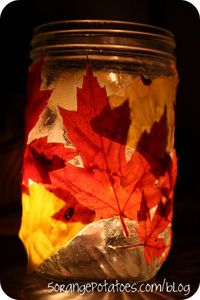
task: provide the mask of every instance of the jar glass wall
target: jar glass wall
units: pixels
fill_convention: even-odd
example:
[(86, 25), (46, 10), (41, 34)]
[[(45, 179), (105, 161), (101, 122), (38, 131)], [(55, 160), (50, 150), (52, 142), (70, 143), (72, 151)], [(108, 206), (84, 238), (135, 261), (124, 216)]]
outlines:
[(154, 276), (168, 255), (171, 246), (172, 230), (173, 195), (177, 171), (176, 154), (174, 148), (174, 114), (176, 90), (178, 79), (173, 54), (174, 42), (172, 33), (160, 28), (141, 24), (112, 21), (88, 21), (68, 21), (45, 24), (36, 28), (33, 36), (31, 56), (34, 60), (29, 73), (28, 100), (26, 118), (26, 145), (24, 155), (22, 191), (23, 212), (21, 227), (19, 234), (27, 250), (30, 270), (35, 270), (45, 276), (63, 279), (114, 279), (144, 281)]

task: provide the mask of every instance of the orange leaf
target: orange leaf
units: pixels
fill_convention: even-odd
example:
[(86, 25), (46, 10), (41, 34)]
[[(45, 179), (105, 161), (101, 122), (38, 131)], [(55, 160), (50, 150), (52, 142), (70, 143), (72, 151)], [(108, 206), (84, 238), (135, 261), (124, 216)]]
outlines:
[(44, 61), (44, 58), (41, 58), (41, 59), (37, 61), (30, 67), (28, 81), (28, 100), (26, 114), (26, 131), (25, 135), (27, 140), (28, 136), (28, 135), (31, 130), (35, 125), (38, 120), (40, 115), (45, 107), (50, 96), (52, 92), (52, 90), (41, 90), (41, 81), (42, 83), (41, 77), (42, 69)]

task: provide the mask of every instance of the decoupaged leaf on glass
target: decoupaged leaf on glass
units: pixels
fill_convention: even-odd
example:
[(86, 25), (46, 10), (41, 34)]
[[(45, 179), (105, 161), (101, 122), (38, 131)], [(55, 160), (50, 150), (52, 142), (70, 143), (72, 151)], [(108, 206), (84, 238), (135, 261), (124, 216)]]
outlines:
[[(164, 250), (165, 246), (164, 236), (160, 235), (171, 223), (173, 193), (176, 177), (176, 160), (175, 151), (171, 156), (166, 152), (168, 132), (166, 106), (160, 119), (154, 123), (150, 132), (144, 132), (138, 142), (136, 149), (131, 149), (131, 155), (127, 158), (128, 147), (127, 142), (131, 124), (131, 110), (128, 98), (112, 109), (105, 88), (100, 87), (97, 79), (94, 75), (91, 66), (87, 65), (82, 87), (77, 89), (77, 111), (72, 111), (59, 107), (59, 112), (62, 119), (70, 147), (63, 143), (49, 143), (46, 137), (36, 139), (26, 146), (24, 157), (23, 186), (25, 193), (29, 194), (29, 184), (30, 180), (43, 186), (47, 190), (63, 201), (63, 206), (51, 213), (51, 219), (70, 224), (78, 222), (82, 224), (88, 224), (94, 221), (119, 216), (125, 237), (131, 234), (126, 225), (127, 218), (138, 222), (137, 231), (144, 249), (145, 257), (148, 265), (153, 257), (159, 257)], [(40, 100), (43, 104), (36, 109), (37, 113), (30, 122), (29, 130), (33, 127), (39, 115), (46, 105), (52, 91), (40, 91), (41, 82), (37, 82), (34, 97)]]
[(51, 96), (52, 90), (48, 89), (42, 90), (41, 86), (42, 80), (42, 69), (44, 62), (44, 58), (41, 58), (31, 66), (29, 70), (28, 85), (28, 100), (26, 114), (26, 139), (28, 138), (28, 134), (35, 125), (38, 120), (40, 115), (46, 106), (49, 98)]

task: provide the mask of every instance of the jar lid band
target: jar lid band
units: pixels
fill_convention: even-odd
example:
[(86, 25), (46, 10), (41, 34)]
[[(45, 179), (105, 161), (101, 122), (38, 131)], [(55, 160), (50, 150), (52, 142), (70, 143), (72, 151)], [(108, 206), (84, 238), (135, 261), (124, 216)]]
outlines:
[(61, 21), (43, 24), (35, 28), (32, 43), (33, 49), (31, 53), (31, 58), (35, 59), (40, 56), (46, 54), (54, 56), (75, 55), (100, 55), (102, 54), (118, 56), (147, 55), (171, 59), (175, 59), (173, 53), (175, 46), (174, 35), (168, 30), (155, 26), (137, 23), (119, 21), (97, 20), (71, 20), (69, 21)]

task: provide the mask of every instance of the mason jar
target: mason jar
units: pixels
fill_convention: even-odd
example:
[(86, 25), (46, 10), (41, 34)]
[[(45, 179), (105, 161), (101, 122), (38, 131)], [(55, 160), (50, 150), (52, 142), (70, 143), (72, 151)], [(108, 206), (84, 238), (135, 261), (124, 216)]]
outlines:
[(33, 61), (29, 69), (28, 90), (28, 98), (26, 114), (26, 142), (24, 154), (22, 189), (22, 219), (19, 235), (25, 246), (28, 257), (28, 269), (50, 278), (84, 280), (131, 280), (137, 282), (145, 281), (153, 277), (161, 267), (170, 250), (172, 239), (172, 227), (173, 197), (177, 171), (177, 161), (174, 146), (174, 115), (176, 91), (178, 80), (173, 52), (175, 45), (173, 34), (165, 29), (149, 25), (119, 21), (91, 20), (74, 20), (49, 23), (36, 27), (33, 35), (31, 57)]

